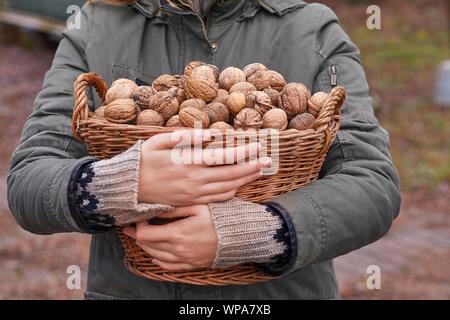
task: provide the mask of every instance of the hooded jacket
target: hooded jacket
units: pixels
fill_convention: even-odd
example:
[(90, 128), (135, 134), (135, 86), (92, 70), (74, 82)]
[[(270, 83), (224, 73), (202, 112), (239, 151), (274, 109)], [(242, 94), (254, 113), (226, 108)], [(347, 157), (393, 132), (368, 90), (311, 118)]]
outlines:
[[(182, 74), (185, 64), (193, 60), (200, 60), (217, 65), (220, 69), (230, 66), (243, 67), (249, 63), (260, 62), (283, 74), (288, 82), (303, 82), (314, 92), (322, 91), (329, 92), (336, 84), (346, 87), (348, 98), (342, 109), (341, 129), (331, 147), (318, 180), (300, 189), (271, 199), (269, 205), (291, 218), (291, 236), (296, 242), (296, 250), (291, 255), (290, 263), (280, 271), (283, 275), (280, 279), (247, 286), (210, 287), (158, 282), (141, 278), (127, 271), (123, 265), (124, 252), (115, 231), (96, 234), (92, 237), (86, 297), (100, 299), (331, 299), (339, 297), (332, 259), (372, 243), (387, 233), (400, 208), (399, 179), (389, 153), (389, 136), (374, 116), (369, 90), (361, 64), (359, 51), (339, 25), (336, 15), (327, 6), (295, 0), (265, 0), (249, 1), (237, 0), (205, 1), (203, 16), (168, 8), (164, 1), (140, 0), (134, 6), (116, 7), (97, 3), (84, 5), (81, 12), (80, 29), (65, 30), (51, 68), (46, 75), (42, 90), (36, 99), (33, 112), (27, 120), (17, 147), (13, 154), (8, 179), (8, 199), (11, 211), (20, 225), (28, 231), (39, 234), (84, 231), (69, 211), (70, 178), (82, 164), (91, 161), (83, 144), (74, 139), (70, 130), (73, 103), (72, 86), (79, 74), (92, 71), (99, 73), (109, 84), (121, 77), (135, 80), (139, 84), (150, 83), (160, 74)], [(91, 110), (101, 105), (99, 98), (91, 93)]]

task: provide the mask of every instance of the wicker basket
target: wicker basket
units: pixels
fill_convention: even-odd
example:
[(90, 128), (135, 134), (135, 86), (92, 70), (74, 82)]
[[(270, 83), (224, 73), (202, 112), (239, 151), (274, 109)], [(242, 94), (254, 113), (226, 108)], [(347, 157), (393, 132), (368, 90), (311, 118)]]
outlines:
[[(316, 180), (328, 150), (339, 129), (340, 121), (340, 108), (345, 98), (345, 90), (341, 87), (336, 87), (332, 91), (316, 120), (314, 128), (306, 131), (289, 130), (277, 133), (277, 140), (278, 146), (276, 154), (279, 160), (277, 174), (265, 176), (240, 188), (237, 194), (240, 198), (255, 202), (262, 202), (280, 194), (295, 190), (308, 183)], [(110, 158), (124, 151), (133, 145), (138, 139), (147, 139), (157, 134), (177, 130), (173, 128), (116, 124), (93, 118), (89, 111), (87, 91), (93, 85), (103, 102), (107, 89), (106, 84), (97, 73), (87, 73), (79, 76), (74, 85), (74, 108), (72, 122), (72, 131), (75, 137), (86, 145), (89, 154), (100, 159)], [(198, 285), (245, 285), (274, 279), (258, 271), (252, 264), (238, 266), (227, 269), (201, 269), (193, 271), (179, 271), (175, 272), (164, 270), (151, 263), (151, 257), (135, 244), (134, 240), (123, 234), (121, 229), (117, 229), (125, 251), (125, 265), (131, 272), (148, 279)], [(236, 138), (245, 133), (241, 131), (233, 131)], [(270, 143), (267, 152), (270, 157), (276, 153), (270, 149)]]

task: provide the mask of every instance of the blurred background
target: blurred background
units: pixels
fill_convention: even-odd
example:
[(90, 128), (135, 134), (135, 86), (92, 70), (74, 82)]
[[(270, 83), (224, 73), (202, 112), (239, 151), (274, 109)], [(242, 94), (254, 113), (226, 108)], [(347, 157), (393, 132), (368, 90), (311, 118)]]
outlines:
[[(433, 101), (438, 85), (443, 93), (449, 95), (449, 69), (438, 78), (438, 66), (450, 57), (449, 1), (441, 0), (358, 1), (326, 0), (321, 2), (335, 10), (344, 28), (361, 50), (362, 58), (371, 88), (377, 115), (382, 125), (391, 134), (391, 152), (402, 179), (403, 202), (400, 216), (387, 236), (373, 245), (339, 258), (335, 262), (343, 299), (450, 299), (450, 155), (450, 107)], [(71, 5), (83, 5), (83, 0), (0, 0), (0, 136), (0, 299), (82, 299), (86, 278), (90, 236), (74, 234), (36, 236), (19, 229), (8, 210), (6, 198), (6, 178), (10, 158), (25, 120), (32, 109), (33, 101), (40, 89), (45, 72), (50, 67), (60, 34), (69, 15), (67, 8)], [(69, 290), (66, 286), (66, 270), (69, 265), (79, 265), (82, 271), (82, 290)], [(381, 10), (381, 29), (369, 30), (366, 23), (370, 15), (366, 12), (369, 5), (378, 5)], [(369, 290), (366, 285), (368, 276), (367, 267), (375, 265), (381, 269), (381, 289)]]

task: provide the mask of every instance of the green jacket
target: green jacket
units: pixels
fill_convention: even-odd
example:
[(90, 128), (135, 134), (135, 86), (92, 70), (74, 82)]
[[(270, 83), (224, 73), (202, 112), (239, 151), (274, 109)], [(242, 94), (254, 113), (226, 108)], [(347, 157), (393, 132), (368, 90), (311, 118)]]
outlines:
[[(399, 211), (400, 203), (399, 180), (388, 150), (389, 140), (388, 133), (380, 127), (374, 115), (369, 90), (361, 64), (358, 50), (341, 28), (334, 13), (327, 6), (295, 0), (263, 0), (255, 1), (229, 0), (215, 6), (211, 0), (206, 1), (207, 24), (197, 16), (161, 10), (156, 0), (141, 0), (133, 7), (115, 7), (99, 4), (87, 4), (82, 10), (81, 29), (66, 31), (58, 49), (51, 69), (46, 75), (42, 90), (36, 99), (33, 112), (25, 124), (20, 141), (13, 155), (8, 181), (8, 198), (11, 210), (19, 224), (28, 231), (39, 234), (83, 231), (69, 211), (68, 190), (72, 173), (83, 163), (90, 159), (83, 144), (74, 139), (70, 130), (73, 100), (72, 87), (77, 75), (90, 71), (98, 72), (109, 84), (120, 76), (148, 84), (157, 76), (164, 73), (181, 74), (186, 63), (192, 60), (203, 60), (223, 68), (231, 65), (241, 67), (253, 62), (261, 62), (283, 74), (289, 82), (303, 82), (314, 91), (330, 91), (335, 84), (345, 86), (349, 98), (343, 107), (342, 127), (330, 150), (318, 181), (298, 190), (272, 199), (271, 205), (290, 215), (296, 233), (290, 235), (296, 239), (298, 250), (291, 255), (291, 262), (281, 279), (248, 286), (202, 287), (150, 281), (127, 272), (123, 264), (123, 250), (115, 232), (95, 234), (92, 238), (86, 298), (205, 299), (331, 299), (339, 297), (332, 259), (367, 245), (386, 234)], [(93, 105), (100, 106), (99, 98), (92, 94)]]

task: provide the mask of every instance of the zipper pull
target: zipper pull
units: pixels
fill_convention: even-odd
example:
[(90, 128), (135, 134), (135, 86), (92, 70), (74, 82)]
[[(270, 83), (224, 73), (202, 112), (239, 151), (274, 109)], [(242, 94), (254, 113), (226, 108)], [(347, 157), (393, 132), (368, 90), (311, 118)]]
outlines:
[(336, 65), (332, 65), (331, 68), (331, 86), (335, 87), (336, 85), (337, 87), (337, 67)]

